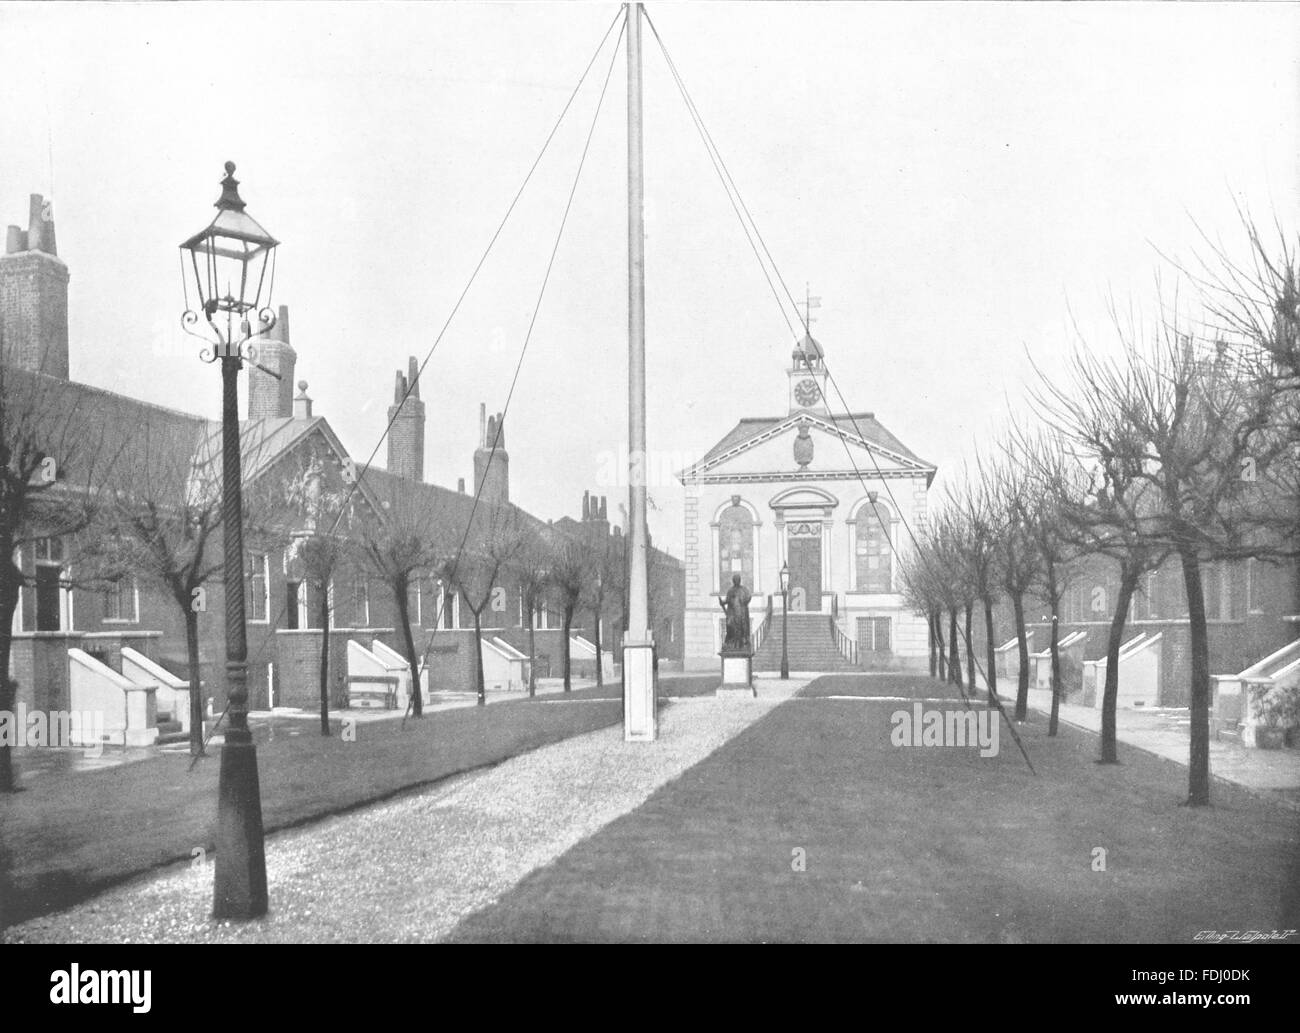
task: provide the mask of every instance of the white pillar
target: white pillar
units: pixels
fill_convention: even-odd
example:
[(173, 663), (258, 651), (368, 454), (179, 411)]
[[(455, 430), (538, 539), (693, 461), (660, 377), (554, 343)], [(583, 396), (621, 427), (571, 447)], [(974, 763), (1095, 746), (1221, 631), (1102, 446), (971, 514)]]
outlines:
[(629, 535), (629, 623), (624, 644), (623, 683), (625, 741), (653, 741), (657, 736), (656, 690), (653, 667), (654, 645), (649, 623), (646, 505), (645, 317), (641, 57), (641, 3), (627, 7), (629, 338), (629, 445), (631, 509)]

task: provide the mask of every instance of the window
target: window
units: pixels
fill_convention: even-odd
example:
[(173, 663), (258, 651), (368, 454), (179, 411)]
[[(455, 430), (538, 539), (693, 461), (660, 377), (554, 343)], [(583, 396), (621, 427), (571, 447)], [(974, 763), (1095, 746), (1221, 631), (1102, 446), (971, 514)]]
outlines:
[(1148, 572), (1146, 579), (1147, 610), (1149, 619), (1158, 619), (1161, 614), (1160, 581), (1158, 569)]
[(855, 545), (856, 585), (858, 591), (869, 593), (889, 593), (892, 589), (892, 571), (891, 540), (892, 512), (883, 503), (867, 503), (858, 510), (855, 531)]
[(891, 617), (863, 617), (857, 619), (858, 637), (858, 644), (860, 652), (866, 652), (887, 653), (891, 651)]
[(1220, 605), (1222, 572), (1220, 564), (1212, 562), (1203, 564), (1201, 568), (1202, 582), (1202, 588), (1206, 620), (1215, 620), (1220, 618)]
[(441, 616), (441, 627), (445, 629), (455, 629), (459, 627), (459, 594), (451, 589), (444, 583), (439, 580), (437, 589), (438, 609)]
[(124, 623), (138, 623), (138, 592), (135, 578), (130, 575), (119, 578), (103, 592), (104, 608), (104, 618), (105, 622)]
[(1252, 557), (1247, 560), (1246, 566), (1245, 583), (1246, 605), (1247, 612), (1253, 614), (1262, 612), (1259, 605), (1258, 561)]
[(420, 579), (419, 574), (412, 574), (407, 586), (407, 606), (408, 618), (412, 627), (422, 627), (422, 597)]
[(718, 529), (719, 557), (718, 579), (719, 591), (726, 592), (731, 585), (733, 576), (739, 573), (743, 585), (752, 589), (754, 577), (753, 519), (748, 509), (738, 504), (732, 504), (720, 516)]
[(268, 623), (270, 599), (269, 594), (269, 556), (265, 553), (253, 552), (249, 554), (248, 577), (248, 620), (257, 623)]
[(366, 579), (359, 577), (354, 581), (352, 597), (353, 603), (352, 611), (353, 615), (353, 628), (363, 628), (369, 626), (369, 602), (368, 583)]
[(62, 540), (58, 538), (40, 538), (35, 540), (35, 559), (37, 563), (45, 563), (62, 564), (64, 553)]
[(296, 580), (286, 580), (285, 601), (286, 625), (288, 629), (299, 629), (304, 627), (303, 618), (303, 612), (305, 608), (305, 591), (303, 582)]
[(64, 582), (62, 564), (64, 553), (62, 540), (57, 538), (39, 538), (35, 542), (35, 631), (54, 631), (63, 630), (65, 625), (71, 629), (71, 602), (70, 591)]

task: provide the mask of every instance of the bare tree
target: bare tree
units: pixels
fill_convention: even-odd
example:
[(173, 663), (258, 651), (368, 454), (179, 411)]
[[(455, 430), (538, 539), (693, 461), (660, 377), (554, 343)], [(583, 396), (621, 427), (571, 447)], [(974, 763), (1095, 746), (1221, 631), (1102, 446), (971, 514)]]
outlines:
[[(961, 611), (965, 609), (969, 627), (973, 595), (970, 590), (963, 555), (962, 530), (956, 514), (951, 510), (942, 512), (931, 521), (931, 530), (929, 555), (936, 580), (935, 589), (949, 618), (949, 635), (948, 680), (960, 689), (963, 681), (958, 619)], [(973, 684), (973, 654), (968, 632), (966, 636), (967, 658)]]
[(567, 538), (556, 540), (553, 545), (551, 564), (551, 587), (561, 612), (563, 633), (562, 642), (562, 661), (565, 692), (571, 691), (570, 633), (575, 610), (594, 579), (595, 572), (591, 557), (582, 543)]
[(511, 572), (520, 592), (522, 615), (527, 622), (530, 658), (528, 680), (528, 690), (531, 698), (536, 695), (536, 627), (538, 614), (545, 606), (550, 584), (550, 561), (551, 555), (550, 528), (525, 531), (518, 551), (511, 562)]
[[(110, 582), (130, 575), (158, 587), (180, 609), (185, 627), (189, 688), (190, 753), (194, 756), (204, 755), (199, 615), (206, 610), (206, 592), (223, 578), (222, 550), (212, 547), (221, 534), (222, 511), (220, 439), (210, 426), (196, 426), (192, 435), (178, 438), (175, 427), (157, 427), (145, 422), (119, 456), (114, 481), (124, 487), (102, 492), (94, 523), (86, 532), (99, 576)], [(259, 494), (245, 491), (243, 515), (246, 524), (253, 520)], [(242, 448), (250, 460), (258, 449), (257, 438), (245, 431)]]
[[(996, 648), (993, 609), (1003, 583), (1000, 564), (1006, 531), (1005, 515), (998, 511), (996, 473), (992, 468), (981, 467), (978, 482), (968, 482), (951, 502), (962, 511), (963, 558), (973, 596), (982, 604), (984, 618), (986, 650), (986, 686), (990, 704), (994, 702), (996, 695)], [(968, 647), (971, 633), (968, 610), (967, 629)], [(974, 691), (973, 669), (971, 673), (971, 691)], [(969, 659), (974, 668), (973, 653)]]
[(1062, 681), (1060, 647), (1060, 628), (1062, 603), (1073, 576), (1071, 565), (1080, 552), (1067, 531), (1068, 515), (1078, 503), (1077, 482), (1071, 475), (1072, 469), (1046, 436), (1036, 442), (1040, 451), (1025, 451), (1024, 458), (1033, 478), (1029, 490), (1037, 500), (1032, 519), (1025, 526), (1029, 543), (1037, 556), (1037, 588), (1048, 608), (1050, 621), (1049, 642), (1052, 692), (1048, 736), (1056, 736), (1059, 731), (1059, 710), (1062, 697)]
[(926, 616), (929, 635), (929, 652), (930, 676), (942, 680), (946, 679), (946, 659), (942, 628), (943, 596), (936, 573), (937, 562), (931, 541), (922, 540), (903, 560), (900, 569), (904, 600), (918, 613)]
[[(91, 400), (94, 396), (72, 384), (56, 378), (10, 368), (0, 363), (0, 711), (14, 711), (18, 685), (9, 677), (13, 620), (23, 586), (31, 584), (15, 559), (22, 546), (38, 537), (59, 538), (80, 532), (90, 524), (104, 483), (120, 450), (120, 438), (102, 433), (103, 413)], [(11, 744), (0, 742), (0, 793), (16, 790)]]
[(1029, 680), (1029, 652), (1025, 613), (1025, 602), (1039, 576), (1041, 564), (1033, 528), (1034, 522), (1041, 517), (1036, 494), (1032, 491), (1032, 481), (1026, 474), (1013, 439), (1007, 439), (1000, 446), (1005, 458), (985, 467), (993, 509), (1004, 514), (1005, 523), (998, 544), (999, 549), (998, 566), (1002, 588), (1011, 602), (1018, 652), (1018, 673), (1014, 718), (1019, 722), (1027, 719)]
[(1202, 564), (1207, 559), (1240, 558), (1259, 550), (1248, 533), (1256, 518), (1243, 503), (1253, 488), (1241, 475), (1273, 418), (1273, 397), (1240, 377), (1220, 349), (1206, 349), (1172, 323), (1165, 323), (1149, 348), (1139, 347), (1132, 336), (1124, 335), (1122, 360), (1097, 364), (1095, 376), (1101, 390), (1122, 401), (1119, 412), (1131, 431), (1129, 461), (1135, 479), (1149, 483), (1160, 505), (1153, 522), (1152, 539), (1172, 549), (1180, 559), (1188, 608), (1191, 645), (1189, 806), (1209, 804), (1209, 660)]
[(1046, 494), (1057, 501), (1058, 529), (1080, 555), (1108, 556), (1118, 564), (1119, 578), (1107, 641), (1107, 661), (1103, 696), (1099, 763), (1118, 763), (1116, 720), (1120, 652), (1131, 603), (1144, 574), (1159, 567), (1170, 553), (1154, 536), (1159, 498), (1142, 475), (1141, 446), (1125, 416), (1126, 400), (1098, 381), (1103, 374), (1094, 353), (1079, 345), (1066, 363), (1066, 383), (1056, 385), (1043, 377), (1035, 396), (1052, 429), (1024, 446), (1022, 453), (1035, 468), (1041, 482), (1049, 486)]
[(514, 560), (531, 530), (518, 510), (509, 504), (498, 506), (480, 504), (475, 510), (463, 539), (463, 547), (449, 559), (445, 558), (440, 568), (445, 581), (456, 589), (471, 613), (474, 625), (476, 650), (477, 705), (486, 705), (486, 695), (482, 638), (482, 618), (490, 605), (504, 612), (506, 592), (501, 576), (511, 570)]
[(356, 549), (348, 536), (352, 526), (354, 493), (341, 487), (328, 491), (325, 478), (325, 464), (315, 454), (300, 462), (296, 475), (287, 479), (284, 485), (284, 498), (291, 511), (301, 520), (301, 529), (291, 529), (286, 537), (286, 559), (302, 574), (317, 602), (317, 617), (321, 630), (319, 673), (320, 733), (327, 738), (330, 734), (329, 711), (329, 660), (332, 617), (330, 602), (331, 587), (337, 573), (347, 564)]
[(411, 627), (410, 590), (422, 572), (438, 567), (448, 548), (446, 539), (454, 524), (445, 501), (395, 478), (378, 481), (372, 478), (370, 485), (379, 499), (380, 511), (365, 515), (356, 526), (357, 545), (363, 569), (385, 585), (394, 603), (411, 680), (411, 706), (414, 717), (422, 717), (423, 707), (420, 683), (421, 657), (416, 647)]

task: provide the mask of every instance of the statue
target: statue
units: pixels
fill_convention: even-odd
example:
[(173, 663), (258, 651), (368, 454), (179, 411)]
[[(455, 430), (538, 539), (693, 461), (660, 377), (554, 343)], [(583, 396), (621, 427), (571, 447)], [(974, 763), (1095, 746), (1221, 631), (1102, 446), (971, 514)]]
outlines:
[(732, 578), (732, 586), (719, 602), (726, 615), (726, 629), (724, 649), (731, 650), (748, 650), (750, 646), (750, 620), (748, 607), (752, 593), (741, 584), (741, 576), (735, 573)]

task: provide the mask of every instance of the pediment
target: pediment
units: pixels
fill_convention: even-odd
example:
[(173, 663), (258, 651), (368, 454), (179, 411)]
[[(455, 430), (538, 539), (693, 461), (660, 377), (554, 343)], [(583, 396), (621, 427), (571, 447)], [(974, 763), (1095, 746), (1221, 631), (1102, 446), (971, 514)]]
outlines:
[(778, 511), (800, 509), (834, 508), (840, 504), (838, 498), (826, 490), (810, 485), (787, 489), (777, 494), (768, 502), (771, 508)]
[[(860, 476), (933, 476), (935, 469), (901, 448), (892, 448), (868, 436), (877, 425), (865, 418), (856, 422), (844, 417), (833, 418), (802, 410), (780, 420), (757, 421), (750, 434), (734, 434), (701, 461), (680, 474), (683, 481), (721, 482), (731, 479), (745, 480), (807, 478), (814, 479), (856, 479)], [(795, 442), (803, 438), (797, 451)]]

